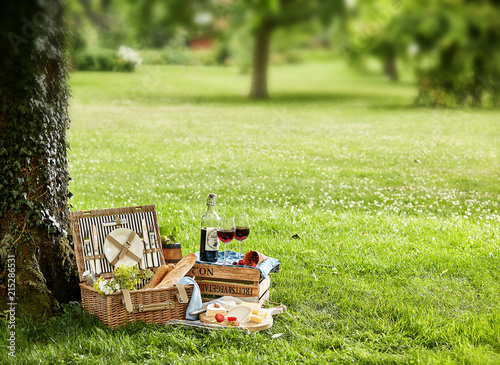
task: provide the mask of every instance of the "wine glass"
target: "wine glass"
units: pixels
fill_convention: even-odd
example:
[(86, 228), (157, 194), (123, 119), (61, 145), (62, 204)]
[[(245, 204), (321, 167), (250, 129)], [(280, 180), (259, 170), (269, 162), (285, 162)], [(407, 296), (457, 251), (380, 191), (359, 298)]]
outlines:
[(235, 234), (234, 238), (239, 241), (239, 254), (241, 258), (241, 241), (242, 241), (248, 237), (250, 229), (249, 223), (248, 216), (247, 214), (243, 214), (238, 216), (237, 216), (235, 221), (236, 227)]
[(227, 243), (233, 240), (235, 235), (235, 221), (234, 217), (222, 217), (219, 222), (217, 229), (217, 235), (219, 240), (223, 242), (225, 246), (224, 257), (224, 265), (226, 265)]

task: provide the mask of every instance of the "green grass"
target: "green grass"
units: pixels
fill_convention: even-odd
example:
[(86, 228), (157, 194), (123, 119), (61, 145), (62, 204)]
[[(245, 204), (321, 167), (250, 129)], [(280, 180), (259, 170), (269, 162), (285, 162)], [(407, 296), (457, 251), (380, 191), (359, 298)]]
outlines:
[[(271, 301), (287, 304), (288, 313), (277, 317), (273, 328), (250, 336), (228, 332), (207, 335), (196, 331), (138, 324), (112, 331), (70, 310), (62, 317), (37, 325), (25, 320), (18, 323), (18, 363), (203, 364), (320, 364), (324, 363), (397, 364), (420, 363), (457, 364), (500, 364), (500, 175), (500, 114), (494, 110), (435, 110), (411, 106), (417, 91), (410, 81), (392, 84), (377, 76), (356, 74), (337, 63), (276, 67), (271, 70), (271, 100), (247, 101), (249, 77), (231, 68), (148, 66), (132, 74), (104, 73), (75, 73), (70, 76), (74, 99), (71, 104), (72, 125), (69, 132), (72, 205), (77, 210), (147, 204), (156, 204), (161, 225), (180, 227), (184, 253), (198, 251), (199, 225), (208, 192), (218, 193), (217, 211), (222, 215), (245, 211), (251, 216), (252, 231), (244, 246), (281, 259), (281, 272), (272, 278)], [(0, 359), (7, 358), (3, 347)]]

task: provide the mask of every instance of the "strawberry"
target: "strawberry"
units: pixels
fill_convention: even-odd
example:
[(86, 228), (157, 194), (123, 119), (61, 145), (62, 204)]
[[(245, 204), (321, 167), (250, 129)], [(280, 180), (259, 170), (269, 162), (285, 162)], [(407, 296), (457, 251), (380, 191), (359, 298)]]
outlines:
[(240, 259), (238, 262), (239, 265), (245, 265), (245, 263), (243, 259)]
[(223, 314), (222, 313), (218, 313), (215, 315), (215, 319), (218, 320), (216, 321), (220, 323), (224, 321), (224, 319), (225, 319)]

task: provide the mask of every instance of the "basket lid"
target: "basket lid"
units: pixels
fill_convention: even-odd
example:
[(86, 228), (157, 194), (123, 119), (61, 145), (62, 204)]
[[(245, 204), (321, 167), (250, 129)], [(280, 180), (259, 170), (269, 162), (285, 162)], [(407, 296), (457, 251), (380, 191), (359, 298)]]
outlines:
[[(80, 280), (83, 281), (82, 273), (89, 269), (97, 275), (111, 278), (114, 267), (106, 257), (105, 242), (110, 233), (121, 228), (126, 228), (134, 232), (139, 236), (142, 247), (139, 264), (141, 269), (154, 268), (165, 264), (161, 246), (161, 242), (155, 204), (140, 206), (82, 211), (70, 212), (70, 223), (73, 235), (74, 248)], [(119, 252), (123, 257), (128, 251), (125, 240)], [(141, 249), (135, 251), (136, 254), (141, 252)]]

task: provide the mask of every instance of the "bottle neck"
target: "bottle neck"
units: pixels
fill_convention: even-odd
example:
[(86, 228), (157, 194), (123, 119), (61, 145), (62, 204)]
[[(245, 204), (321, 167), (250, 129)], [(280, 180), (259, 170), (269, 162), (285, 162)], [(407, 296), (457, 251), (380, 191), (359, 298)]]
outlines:
[(207, 207), (207, 213), (211, 213), (209, 212), (215, 213), (215, 206), (213, 205), (208, 204)]

